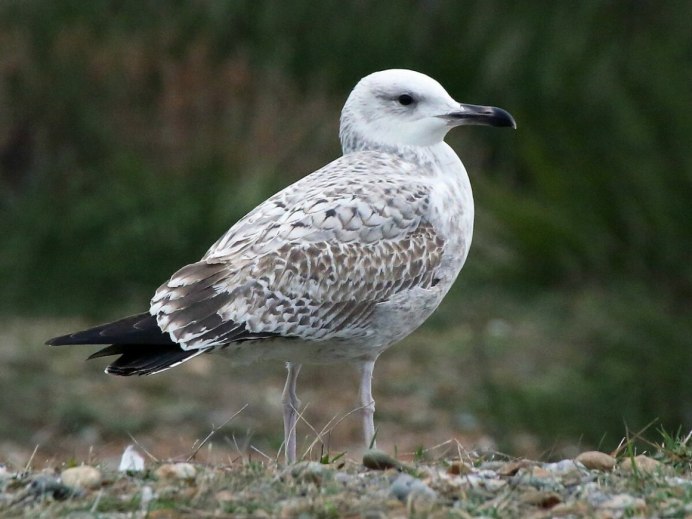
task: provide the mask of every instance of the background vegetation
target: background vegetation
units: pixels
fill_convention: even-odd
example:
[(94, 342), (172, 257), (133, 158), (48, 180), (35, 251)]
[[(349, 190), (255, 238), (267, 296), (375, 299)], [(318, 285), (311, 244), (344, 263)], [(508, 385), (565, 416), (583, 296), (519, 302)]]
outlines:
[[(50, 317), (104, 319), (144, 308), (153, 290), (176, 268), (199, 257), (228, 226), (268, 195), (339, 155), (338, 112), (351, 87), (363, 75), (382, 68), (409, 67), (433, 75), (459, 100), (506, 107), (519, 122), (517, 132), (477, 129), (456, 131), (449, 139), (470, 170), (478, 208), (475, 244), (459, 284), (421, 336), (389, 354), (381, 365), (401, 356), (420, 368), (412, 388), (390, 380), (382, 391), (400, 395), (418, 391), (456, 421), (449, 428), (487, 431), (508, 448), (521, 449), (526, 432), (539, 450), (563, 441), (615, 446), (626, 425), (634, 430), (657, 418), (670, 430), (692, 427), (692, 210), (692, 39), (690, 2), (503, 2), (499, 1), (315, 2), (149, 2), (3, 1), (0, 6), (0, 310), (6, 323), (22, 318), (20, 329)], [(16, 362), (0, 382), (2, 414), (26, 425), (66, 419), (62, 405), (51, 405), (47, 416), (31, 406), (17, 410), (17, 401), (34, 402), (36, 367)], [(71, 430), (109, 423), (70, 401)], [(2, 335), (4, 352), (28, 347), (20, 332)], [(451, 362), (446, 370), (428, 357), (430, 351)], [(9, 425), (0, 433), (11, 438), (22, 429)], [(65, 323), (45, 332), (51, 336), (69, 329)], [(131, 424), (130, 431), (157, 425)], [(409, 408), (392, 418), (403, 422)]]

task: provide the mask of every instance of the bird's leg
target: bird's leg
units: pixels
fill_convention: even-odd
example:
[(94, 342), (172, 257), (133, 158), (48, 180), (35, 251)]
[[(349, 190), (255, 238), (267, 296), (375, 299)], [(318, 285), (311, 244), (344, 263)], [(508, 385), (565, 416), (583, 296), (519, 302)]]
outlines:
[(284, 431), (284, 440), (285, 456), (287, 464), (296, 462), (296, 427), (298, 411), (301, 403), (296, 394), (296, 386), (298, 374), (301, 368), (301, 364), (287, 362), (286, 365), (288, 373), (282, 396)]
[(372, 396), (372, 378), (375, 360), (362, 362), (359, 366), (359, 370), (361, 375), (360, 386), (360, 400), (363, 416), (363, 425), (364, 439), (366, 448), (375, 446), (374, 438), (375, 434), (374, 420), (375, 402)]

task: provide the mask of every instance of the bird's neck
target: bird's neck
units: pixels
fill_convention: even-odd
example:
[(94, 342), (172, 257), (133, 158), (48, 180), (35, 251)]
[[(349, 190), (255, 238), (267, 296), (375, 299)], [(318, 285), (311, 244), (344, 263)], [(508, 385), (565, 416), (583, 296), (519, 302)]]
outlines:
[(364, 151), (375, 151), (392, 155), (409, 162), (423, 166), (427, 169), (436, 170), (449, 168), (451, 166), (455, 169), (460, 162), (457, 156), (451, 148), (445, 142), (440, 142), (430, 146), (418, 146), (393, 144), (373, 141), (362, 137), (356, 138), (344, 138), (342, 134), (342, 150), (344, 155), (355, 152)]

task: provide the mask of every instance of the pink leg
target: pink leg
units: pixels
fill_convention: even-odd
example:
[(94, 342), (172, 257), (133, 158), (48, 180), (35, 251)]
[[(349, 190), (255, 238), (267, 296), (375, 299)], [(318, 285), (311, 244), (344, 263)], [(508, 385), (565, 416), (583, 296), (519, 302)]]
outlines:
[(288, 372), (287, 377), (282, 396), (283, 410), (285, 458), (287, 463), (294, 463), (296, 460), (296, 428), (298, 412), (301, 403), (296, 394), (296, 388), (297, 378), (301, 368), (301, 364), (295, 364), (287, 361), (286, 365)]
[(363, 425), (364, 439), (366, 448), (375, 446), (374, 439), (375, 433), (374, 420), (375, 402), (372, 396), (372, 379), (375, 360), (362, 362), (359, 366), (359, 370), (361, 375), (360, 386), (360, 400), (363, 416)]

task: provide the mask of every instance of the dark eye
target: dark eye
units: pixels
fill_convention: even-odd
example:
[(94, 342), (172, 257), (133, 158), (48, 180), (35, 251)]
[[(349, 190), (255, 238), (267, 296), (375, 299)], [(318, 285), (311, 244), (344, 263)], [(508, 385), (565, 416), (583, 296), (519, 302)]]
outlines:
[(401, 105), (406, 106), (411, 105), (414, 101), (413, 97), (407, 94), (403, 94), (398, 97), (398, 101)]

